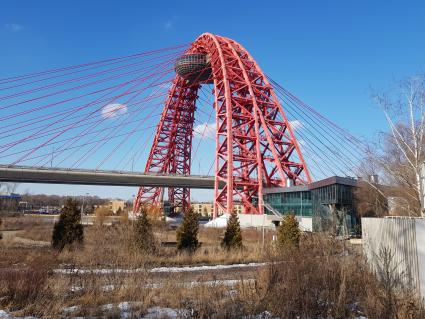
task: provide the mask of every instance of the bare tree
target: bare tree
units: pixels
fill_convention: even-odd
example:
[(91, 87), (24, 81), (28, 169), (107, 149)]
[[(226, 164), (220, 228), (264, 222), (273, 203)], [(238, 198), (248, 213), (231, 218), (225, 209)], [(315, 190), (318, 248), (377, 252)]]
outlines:
[(389, 132), (382, 133), (380, 142), (374, 150), (374, 156), (389, 185), (399, 188), (399, 196), (405, 198), (411, 205), (411, 209), (418, 215), (424, 217), (425, 213), (423, 199), (424, 191), (422, 185), (422, 166), (425, 159), (425, 139), (424, 135), (425, 123), (425, 116), (424, 112), (425, 102), (425, 75), (413, 76), (399, 83), (396, 89), (389, 93), (377, 94), (375, 97), (385, 116), (390, 129)]
[(0, 185), (0, 193), (4, 193), (9, 194), (15, 192), (16, 190), (19, 185), (18, 183), (11, 183), (1, 182)]
[(366, 179), (359, 181), (358, 186), (354, 189), (353, 194), (355, 201), (356, 210), (360, 217), (382, 217), (388, 214), (388, 201), (385, 195), (384, 196), (385, 191), (381, 185), (377, 185), (372, 183)]

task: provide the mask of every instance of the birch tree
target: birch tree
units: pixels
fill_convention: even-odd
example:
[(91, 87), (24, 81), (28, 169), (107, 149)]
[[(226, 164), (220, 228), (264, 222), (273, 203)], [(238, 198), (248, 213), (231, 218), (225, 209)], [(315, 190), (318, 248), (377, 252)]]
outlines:
[(425, 216), (423, 197), (424, 191), (422, 183), (423, 177), (422, 166), (425, 159), (425, 140), (424, 136), (425, 116), (424, 112), (425, 102), (425, 75), (419, 75), (413, 76), (399, 83), (395, 90), (390, 92), (376, 95), (376, 100), (383, 112), (389, 127), (389, 132), (383, 133), (379, 149), (377, 150), (378, 156), (376, 156), (377, 161), (381, 169), (390, 185), (398, 188), (401, 196), (405, 198), (410, 203), (412, 203), (411, 208), (416, 215)]

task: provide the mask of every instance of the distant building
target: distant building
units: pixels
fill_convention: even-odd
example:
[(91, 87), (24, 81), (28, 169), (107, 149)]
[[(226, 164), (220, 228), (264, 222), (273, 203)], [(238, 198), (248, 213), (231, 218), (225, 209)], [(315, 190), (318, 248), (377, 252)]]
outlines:
[[(213, 213), (214, 207), (212, 202), (194, 202), (190, 204), (192, 205), (191, 206), (195, 212), (205, 217), (212, 217)], [(243, 205), (240, 203), (235, 203), (234, 205), (234, 209), (236, 213), (241, 214), (243, 211)], [(220, 211), (219, 210), (218, 215), (222, 215), (224, 213)]]
[(111, 210), (113, 214), (117, 214), (118, 210), (119, 211), (123, 212), (125, 207), (126, 202), (123, 200), (111, 200), (106, 204), (106, 208), (107, 207)]
[(194, 212), (205, 217), (209, 217), (212, 216), (213, 212), (213, 203), (211, 202), (195, 202), (191, 204), (192, 209), (193, 207)]

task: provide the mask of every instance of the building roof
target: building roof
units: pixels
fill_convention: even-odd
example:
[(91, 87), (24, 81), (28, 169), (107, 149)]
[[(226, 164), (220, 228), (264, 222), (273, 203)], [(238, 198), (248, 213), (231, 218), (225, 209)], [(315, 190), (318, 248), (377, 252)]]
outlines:
[(328, 178), (314, 182), (308, 185), (303, 185), (287, 187), (280, 187), (264, 188), (264, 194), (283, 193), (294, 192), (307, 191), (318, 188), (336, 184), (352, 186), (357, 186), (358, 181), (354, 178), (348, 177), (333, 176)]
[(264, 194), (280, 193), (291, 192), (308, 191), (309, 189), (307, 185), (300, 185), (298, 186), (284, 187), (280, 187), (264, 188), (263, 190)]
[(354, 178), (350, 177), (348, 177), (333, 176), (319, 181), (314, 182), (308, 185), (309, 190), (310, 189), (314, 189), (331, 185), (336, 184), (346, 185), (351, 186), (357, 186), (358, 181)]

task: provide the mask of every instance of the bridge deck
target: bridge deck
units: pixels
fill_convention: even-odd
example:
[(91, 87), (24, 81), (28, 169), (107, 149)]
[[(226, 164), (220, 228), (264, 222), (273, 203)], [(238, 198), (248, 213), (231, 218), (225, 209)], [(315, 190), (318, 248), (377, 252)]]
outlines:
[(213, 189), (215, 180), (213, 176), (181, 175), (157, 174), (148, 174), (123, 171), (90, 170), (78, 169), (54, 168), (18, 166), (10, 166), (0, 165), (0, 182), (35, 183), (68, 184), (93, 185), (126, 186), (150, 186), (173, 187), (183, 187), (205, 189)]

